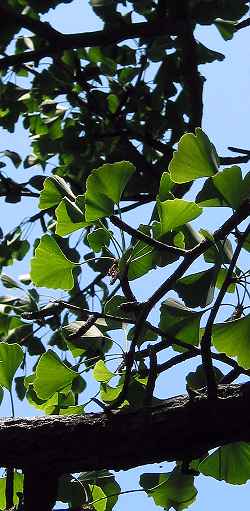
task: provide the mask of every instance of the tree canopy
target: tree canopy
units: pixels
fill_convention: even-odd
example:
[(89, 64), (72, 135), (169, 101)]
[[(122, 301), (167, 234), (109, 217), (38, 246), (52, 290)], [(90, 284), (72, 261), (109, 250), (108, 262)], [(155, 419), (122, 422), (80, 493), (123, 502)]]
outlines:
[[(1, 230), (0, 253), (2, 295), (0, 299), (0, 400), (9, 392), (13, 418), (0, 420), (1, 465), (7, 471), (0, 481), (0, 509), (51, 511), (56, 502), (64, 502), (71, 511), (87, 509), (112, 511), (123, 491), (111, 472), (161, 461), (175, 461), (172, 472), (145, 473), (142, 467), (139, 489), (153, 499), (155, 505), (179, 511), (190, 507), (196, 498), (195, 478), (201, 475), (240, 485), (250, 479), (250, 424), (249, 275), (247, 256), (250, 250), (250, 173), (241, 165), (250, 161), (250, 150), (231, 147), (232, 156), (219, 155), (209, 134), (203, 130), (203, 78), (199, 65), (224, 60), (224, 55), (203, 45), (196, 36), (197, 25), (214, 25), (226, 42), (250, 25), (249, 1), (241, 0), (90, 0), (91, 7), (102, 24), (102, 30), (64, 34), (49, 23), (50, 11), (72, 0), (8, 0), (0, 6), (0, 127), (15, 135), (20, 123), (30, 138), (30, 154), (19, 154), (14, 147), (2, 148), (0, 166), (0, 197), (12, 206), (16, 221), (9, 233)], [(186, 394), (158, 396), (157, 379), (168, 371), (194, 358), (193, 370), (185, 372)], [(28, 403), (38, 417), (15, 419), (14, 399)], [(36, 213), (20, 219), (18, 206), (28, 199), (36, 205)], [(13, 179), (12, 167), (31, 170), (29, 180)], [(217, 214), (217, 228), (211, 231), (204, 214), (209, 208)], [(27, 272), (16, 277), (15, 264), (24, 260)], [(220, 211), (226, 212), (226, 220), (221, 222)], [(127, 213), (134, 211), (133, 221), (128, 220)]]

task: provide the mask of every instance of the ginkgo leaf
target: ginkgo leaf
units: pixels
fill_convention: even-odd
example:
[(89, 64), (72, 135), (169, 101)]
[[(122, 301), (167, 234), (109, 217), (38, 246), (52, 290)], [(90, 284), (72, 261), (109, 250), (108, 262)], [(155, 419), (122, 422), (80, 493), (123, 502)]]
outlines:
[(201, 473), (205, 475), (210, 476), (218, 480), (224, 480), (228, 483), (233, 484), (245, 484), (250, 478), (250, 443), (242, 442), (236, 442), (221, 447), (215, 451), (201, 462), (198, 467)]
[(64, 197), (68, 197), (70, 200), (74, 200), (75, 196), (68, 185), (64, 179), (59, 176), (54, 175), (49, 177), (45, 179), (43, 186), (43, 190), (41, 191), (39, 203), (39, 208), (43, 210), (50, 208), (58, 204)]
[(110, 380), (114, 375), (114, 373), (113, 373), (108, 369), (103, 360), (99, 360), (95, 365), (94, 369), (93, 370), (93, 377), (97, 380), (95, 381), (104, 382), (109, 382)]
[(235, 165), (229, 168), (224, 169), (222, 172), (218, 172), (212, 179), (213, 183), (216, 188), (224, 198), (229, 206), (234, 208), (238, 208), (240, 204), (240, 191), (242, 184), (242, 175), (240, 167)]
[(74, 285), (72, 270), (78, 266), (77, 264), (67, 259), (53, 237), (45, 234), (41, 239), (39, 244), (35, 251), (35, 255), (31, 260), (31, 270), (30, 275), (33, 283), (37, 286), (58, 289), (70, 290)]
[(38, 363), (36, 370), (36, 374), (35, 379), (33, 383), (34, 389), (36, 393), (39, 398), (47, 400), (54, 394), (71, 385), (73, 380), (77, 377), (78, 373), (72, 370), (66, 366), (52, 350), (48, 350), (45, 354), (42, 355)]
[(177, 198), (173, 200), (167, 200), (163, 202), (158, 201), (157, 203), (161, 226), (162, 234), (166, 234), (165, 233), (175, 229), (180, 226), (185, 224), (198, 217), (202, 212), (202, 208), (197, 205), (196, 203)]
[[(203, 313), (193, 311), (178, 301), (172, 299), (168, 299), (161, 303), (160, 327), (166, 334), (166, 341), (168, 335), (190, 344), (197, 345), (199, 344), (199, 330), (201, 317)], [(179, 348), (177, 345), (172, 346), (178, 351), (184, 351), (183, 348)]]
[(175, 151), (169, 166), (169, 170), (172, 181), (179, 183), (183, 183), (191, 181), (201, 177), (211, 176), (218, 171), (218, 157), (214, 147), (205, 133), (200, 128), (196, 128), (195, 133), (187, 133), (182, 136), (179, 142), (177, 151)]
[(177, 280), (174, 286), (175, 290), (183, 300), (186, 305), (190, 307), (204, 307), (208, 305), (212, 302), (214, 296), (214, 292), (215, 284), (217, 276), (217, 267), (215, 266), (207, 270), (193, 274), (188, 275), (182, 278)]
[(181, 511), (185, 509), (194, 502), (197, 494), (197, 491), (194, 485), (194, 476), (183, 474), (177, 466), (171, 473), (145, 473), (140, 476), (140, 484), (150, 497), (152, 497), (156, 505), (160, 506), (166, 510), (174, 509), (176, 511)]
[(9, 390), (10, 392), (14, 376), (23, 359), (24, 354), (21, 347), (17, 344), (9, 344), (1, 341), (0, 346), (0, 385)]
[(60, 202), (55, 211), (56, 216), (57, 220), (56, 229), (56, 234), (63, 236), (70, 234), (75, 231), (84, 228), (90, 224), (85, 221), (84, 217), (84, 213), (79, 206), (79, 199), (84, 196), (80, 196), (76, 198), (76, 202), (72, 202), (66, 197)]
[(250, 328), (250, 314), (243, 318), (237, 319), (233, 321), (229, 321), (222, 323), (215, 324), (213, 327), (212, 334), (213, 344), (218, 351), (225, 353), (229, 356), (232, 357), (236, 356), (237, 358), (238, 364), (246, 369), (250, 369), (250, 340), (249, 336)]
[(110, 164), (105, 164), (92, 172), (87, 180), (86, 187), (85, 202), (86, 200), (85, 211), (85, 218), (87, 222), (92, 222), (102, 217), (111, 215), (113, 212), (113, 205), (119, 203), (121, 196), (128, 181), (135, 171), (134, 165), (129, 162), (124, 161), (116, 163)]

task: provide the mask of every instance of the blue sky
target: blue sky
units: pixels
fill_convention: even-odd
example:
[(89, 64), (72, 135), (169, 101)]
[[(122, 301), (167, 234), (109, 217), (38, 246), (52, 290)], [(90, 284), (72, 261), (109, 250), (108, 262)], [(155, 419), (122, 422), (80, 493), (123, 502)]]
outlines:
[[(228, 155), (227, 146), (234, 146), (250, 149), (249, 130), (250, 98), (249, 94), (250, 76), (249, 43), (249, 29), (245, 29), (235, 35), (232, 41), (227, 42), (223, 40), (215, 27), (198, 27), (196, 34), (197, 38), (207, 46), (224, 54), (227, 58), (222, 62), (217, 62), (201, 67), (201, 71), (207, 78), (204, 91), (204, 113), (203, 128), (215, 145), (220, 155)], [(200, 490), (196, 503), (191, 507), (192, 511), (208, 511), (222, 507), (229, 511), (233, 511), (237, 508), (245, 508), (249, 494), (250, 484), (240, 487), (236, 487), (204, 477), (198, 477), (196, 487)], [(51, 12), (46, 17), (54, 27), (66, 33), (96, 30), (101, 28), (101, 22), (93, 13), (86, 1), (76, 0), (72, 4), (64, 5)], [(29, 216), (36, 211), (36, 203), (30, 199), (26, 199), (23, 205), (7, 205), (1, 198), (2, 227), (12, 227), (25, 216)], [(184, 391), (184, 382), (185, 365), (159, 378), (158, 390), (160, 394), (166, 395), (166, 388), (169, 395)], [(11, 149), (26, 155), (30, 152), (28, 138), (19, 124), (16, 134), (11, 135), (6, 132), (1, 132), (0, 150)], [(131, 507), (148, 511), (155, 510), (155, 504), (142, 493), (121, 496), (115, 510), (124, 511)], [(137, 469), (117, 474), (123, 490), (138, 487), (138, 475), (144, 470)], [(207, 209), (206, 218), (211, 228), (218, 226), (228, 216), (228, 211), (222, 209), (218, 220), (218, 212), (211, 209)], [(32, 170), (16, 170), (15, 176), (22, 181), (31, 176)], [(126, 218), (137, 226), (141, 219), (134, 212)], [(35, 414), (35, 410), (29, 410), (18, 405), (17, 412), (21, 414)], [(17, 273), (28, 271), (27, 262), (18, 264)], [(145, 471), (160, 471), (164, 469), (158, 465), (145, 467)], [(2, 414), (9, 415), (8, 401), (2, 408)], [(157, 281), (154, 274), (152, 281), (152, 286), (157, 287)], [(171, 464), (161, 464), (165, 470), (169, 470)], [(13, 176), (14, 170), (10, 166), (9, 176)], [(143, 214), (147, 216), (149, 209), (145, 209)]]

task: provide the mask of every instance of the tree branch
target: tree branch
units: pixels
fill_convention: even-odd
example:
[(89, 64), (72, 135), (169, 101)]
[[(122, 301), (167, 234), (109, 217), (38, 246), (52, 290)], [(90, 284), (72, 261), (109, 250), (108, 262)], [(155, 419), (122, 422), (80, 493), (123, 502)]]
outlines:
[(172, 289), (177, 280), (183, 276), (186, 271), (196, 259), (208, 249), (215, 241), (223, 239), (250, 214), (250, 199), (246, 199), (239, 208), (213, 235), (213, 240), (206, 239), (192, 249), (187, 252), (182, 262), (170, 276), (151, 296), (145, 304), (138, 316), (137, 322), (135, 324), (134, 335), (130, 347), (126, 357), (126, 368), (123, 387), (116, 401), (115, 400), (109, 408), (115, 408), (121, 405), (121, 404), (126, 398), (131, 375), (132, 368), (134, 363), (136, 346), (142, 330), (149, 313), (158, 302), (166, 293)]
[(136, 229), (127, 224), (119, 218), (115, 216), (110, 216), (110, 220), (113, 224), (129, 234), (133, 237), (142, 241), (148, 245), (153, 247), (155, 249), (161, 251), (165, 251), (171, 254), (182, 256), (184, 256), (187, 251), (173, 246), (168, 245), (151, 237)]
[(201, 348), (202, 362), (206, 378), (207, 386), (208, 398), (215, 399), (217, 395), (217, 386), (215, 377), (213, 369), (211, 348), (212, 340), (212, 331), (213, 325), (221, 304), (229, 286), (231, 282), (233, 272), (235, 267), (242, 248), (244, 242), (250, 232), (250, 223), (248, 227), (245, 231), (244, 234), (240, 240), (239, 240), (231, 261), (224, 281), (209, 315), (205, 330), (201, 340)]
[(194, 132), (196, 127), (201, 127), (202, 123), (203, 109), (203, 79), (200, 74), (198, 69), (197, 46), (193, 31), (195, 27), (190, 14), (189, 0), (185, 0), (181, 6), (182, 15), (185, 15), (185, 23), (179, 35), (179, 39), (181, 43), (183, 59), (182, 66), (182, 70), (184, 85), (184, 90), (186, 91), (187, 103), (189, 106), (190, 113), (189, 118), (189, 131)]
[(26, 28), (35, 34), (38, 35), (47, 41), (50, 41), (53, 45), (57, 39), (65, 37), (59, 32), (50, 25), (49, 23), (38, 20), (27, 15), (20, 14), (14, 9), (7, 5), (0, 5), (0, 16), (4, 16), (6, 25), (11, 21), (14, 21), (22, 27)]
[(124, 24), (124, 27), (120, 27), (116, 29), (96, 31), (84, 33), (68, 34), (62, 34), (54, 39), (54, 43), (40, 50), (36, 50), (3, 57), (0, 61), (0, 68), (21, 64), (33, 61), (37, 62), (43, 58), (59, 54), (68, 49), (72, 49), (86, 47), (93, 47), (98, 46), (102, 47), (116, 44), (128, 39), (135, 38), (149, 38), (163, 35), (175, 35), (183, 29), (183, 22), (179, 21), (175, 23), (171, 20), (167, 21), (162, 19), (161, 23), (158, 19), (157, 22), (144, 22), (128, 24)]
[[(204, 452), (217, 446), (236, 441), (250, 441), (250, 394), (247, 390), (248, 386), (244, 384), (219, 386), (218, 391), (219, 399), (212, 403), (206, 397), (205, 392), (201, 392), (193, 403), (186, 395), (173, 397), (152, 408), (150, 415), (148, 408), (124, 410), (110, 414), (87, 414), (83, 416), (54, 416), (13, 419), (1, 419), (0, 424), (0, 440), (1, 466), (10, 466), (36, 472), (37, 468), (50, 467), (50, 472), (59, 474), (86, 470), (111, 469), (118, 470), (132, 468), (140, 465), (168, 460), (194, 459), (201, 456)], [(62, 445), (70, 445), (69, 449), (62, 450)]]
[[(189, 251), (188, 252), (181, 263), (176, 270), (152, 295), (147, 302), (146, 306), (148, 313), (162, 297), (170, 290), (177, 279), (181, 278), (194, 261), (210, 247), (214, 241), (206, 239)], [(225, 239), (233, 229), (249, 216), (250, 212), (250, 199), (246, 199), (230, 218), (217, 230), (214, 233), (213, 238), (216, 242)], [(145, 318), (147, 317), (147, 312)]]

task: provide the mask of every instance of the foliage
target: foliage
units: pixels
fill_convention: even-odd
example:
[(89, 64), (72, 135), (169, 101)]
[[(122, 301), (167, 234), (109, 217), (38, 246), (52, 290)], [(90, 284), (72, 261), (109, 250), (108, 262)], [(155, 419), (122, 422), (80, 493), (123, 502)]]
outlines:
[[(166, 360), (166, 369), (200, 354), (203, 363), (186, 375), (187, 390), (198, 392), (206, 386), (208, 398), (215, 398), (218, 383), (231, 382), (241, 374), (249, 375), (250, 365), (249, 346), (248, 281), (250, 272), (239, 255), (250, 251), (250, 232), (246, 222), (250, 208), (250, 175), (238, 165), (250, 159), (250, 151), (231, 159), (219, 157), (209, 135), (201, 129), (203, 80), (198, 65), (223, 60), (224, 56), (200, 43), (193, 35), (196, 24), (215, 26), (226, 41), (242, 28), (240, 19), (248, 12), (248, 1), (154, 2), (150, 0), (91, 0), (92, 9), (104, 25), (99, 33), (63, 35), (43, 21), (42, 14), (70, 0), (45, 1), (8, 0), (1, 10), (1, 89), (0, 127), (14, 134), (20, 119), (31, 138), (31, 154), (21, 155), (8, 147), (1, 152), (1, 195), (7, 203), (19, 203), (26, 197), (33, 198), (38, 206), (37, 213), (22, 221), (9, 232), (1, 232), (0, 258), (2, 286), (8, 291), (0, 299), (0, 399), (8, 391), (13, 405), (13, 380), (17, 398), (48, 415), (81, 415), (96, 408), (137, 408), (161, 403), (154, 393), (155, 381), (165, 368), (158, 358)], [(178, 460), (171, 473), (141, 474), (140, 487), (161, 508), (181, 511), (193, 503), (197, 493), (193, 478), (200, 473), (234, 484), (244, 484), (250, 477), (249, 443), (240, 442), (224, 446), (198, 460)], [(122, 490), (111, 472), (101, 470), (60, 477), (57, 499), (72, 508), (90, 507), (100, 511), (112, 511)], [(10, 164), (19, 169), (21, 164), (33, 174), (26, 182), (8, 176)], [(210, 232), (203, 213), (216, 206), (218, 214), (217, 231)], [(14, 472), (14, 505), (21, 499), (23, 484), (21, 472)], [(24, 259), (29, 267), (28, 274), (12, 277), (10, 266)], [(1, 478), (0, 508), (7, 506), (8, 494), (6, 478)], [(230, 378), (215, 365), (225, 361), (237, 371)], [(138, 209), (131, 225), (126, 223), (126, 212)], [(147, 319), (156, 305), (161, 314), (159, 319)], [(155, 290), (154, 275), (162, 272), (162, 284)], [(35, 238), (26, 239), (27, 229), (36, 225)], [(143, 206), (150, 202), (151, 218), (146, 221)], [(228, 222), (220, 223), (221, 208), (226, 208)], [(190, 266), (198, 261), (198, 270)]]

